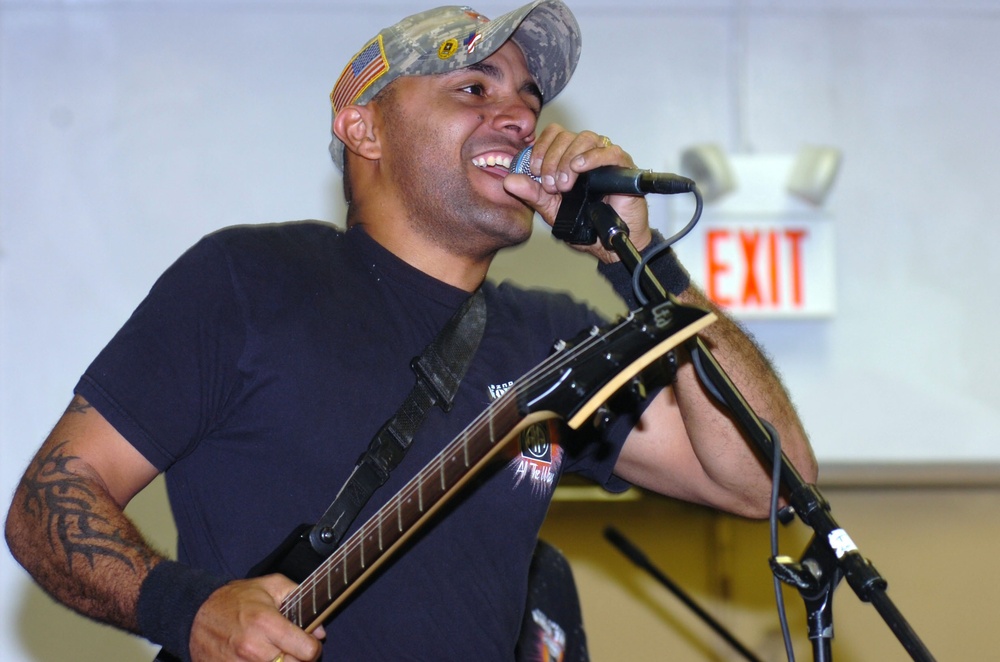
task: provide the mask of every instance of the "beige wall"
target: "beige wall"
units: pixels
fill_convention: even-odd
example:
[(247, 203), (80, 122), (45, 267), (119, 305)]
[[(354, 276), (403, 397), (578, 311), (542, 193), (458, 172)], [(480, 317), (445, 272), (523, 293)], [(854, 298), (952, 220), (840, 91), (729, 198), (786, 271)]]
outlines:
[[(651, 561), (765, 661), (784, 659), (769, 566), (770, 549), (768, 523), (743, 520), (663, 498), (646, 495), (635, 501), (567, 501), (554, 504), (542, 534), (570, 558), (580, 591), (593, 660), (669, 660), (673, 662), (742, 659), (678, 600), (603, 538), (603, 528), (611, 524), (644, 551)], [(1000, 487), (981, 484), (972, 486), (912, 487), (835, 486), (822, 488), (836, 518), (890, 585), (887, 593), (938, 660), (995, 660), (996, 591), (1000, 586), (1000, 532), (996, 514), (1000, 509)], [(911, 659), (871, 605), (860, 601), (844, 581), (835, 592), (833, 655), (838, 662), (887, 662)], [(788, 588), (784, 593), (798, 660), (813, 659), (806, 633), (803, 603), (797, 591)], [(812, 533), (798, 522), (781, 531), (781, 553), (798, 558)]]

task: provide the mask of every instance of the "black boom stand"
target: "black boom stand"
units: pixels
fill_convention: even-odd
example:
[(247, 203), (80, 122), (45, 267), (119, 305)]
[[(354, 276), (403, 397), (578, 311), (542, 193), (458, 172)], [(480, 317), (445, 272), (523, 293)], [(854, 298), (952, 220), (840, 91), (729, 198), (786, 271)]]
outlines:
[[(831, 642), (833, 635), (832, 597), (837, 584), (844, 577), (862, 602), (871, 602), (914, 661), (931, 661), (935, 659), (886, 594), (887, 583), (868, 560), (863, 557), (847, 533), (832, 517), (830, 506), (814, 485), (807, 484), (780, 449), (780, 442), (770, 425), (758, 418), (697, 334), (686, 343), (704, 386), (726, 406), (761, 456), (772, 465), (794, 513), (816, 532), (798, 564), (788, 557), (779, 556), (771, 559), (772, 570), (777, 578), (796, 587), (804, 598), (815, 661), (832, 661)], [(589, 199), (579, 210), (578, 223), (591, 226), (605, 248), (614, 251), (637, 281), (648, 301), (659, 304), (666, 302), (681, 305), (665, 290), (645, 264), (629, 238), (627, 228), (611, 206), (597, 199)], [(788, 522), (794, 515), (786, 509), (783, 514)]]

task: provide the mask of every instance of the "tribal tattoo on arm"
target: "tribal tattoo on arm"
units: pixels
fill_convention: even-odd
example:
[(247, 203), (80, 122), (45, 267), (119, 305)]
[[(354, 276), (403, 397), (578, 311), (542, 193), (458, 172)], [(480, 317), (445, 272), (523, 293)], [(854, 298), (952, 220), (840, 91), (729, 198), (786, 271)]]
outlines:
[[(163, 557), (150, 547), (111, 495), (100, 477), (87, 462), (70, 452), (73, 426), (59, 425), (23, 475), (12, 505), (7, 524), (7, 540), (13, 554), (48, 593), (68, 606), (90, 617), (134, 631), (137, 627), (135, 609), (139, 588), (148, 573)], [(91, 413), (92, 407), (81, 398), (74, 398), (62, 421)]]
[(25, 491), (23, 506), (27, 514), (45, 522), (49, 545), (53, 552), (58, 544), (64, 554), (69, 572), (73, 572), (74, 559), (81, 556), (93, 570), (97, 557), (106, 557), (117, 560), (134, 572), (139, 564), (148, 572), (155, 557), (142, 542), (133, 540), (119, 527), (95, 508), (96, 495), (92, 480), (73, 473), (68, 465), (79, 458), (65, 453), (64, 449), (68, 441), (62, 441), (32, 467), (22, 480)]
[(93, 410), (93, 405), (76, 395), (67, 409), (67, 413), (82, 414), (88, 413), (89, 411)]

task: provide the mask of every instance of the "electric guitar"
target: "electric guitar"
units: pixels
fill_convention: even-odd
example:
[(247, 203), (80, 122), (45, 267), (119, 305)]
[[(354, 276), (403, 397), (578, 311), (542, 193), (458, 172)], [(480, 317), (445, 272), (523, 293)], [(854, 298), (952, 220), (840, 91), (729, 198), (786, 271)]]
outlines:
[[(389, 500), (386, 504), (324, 560), (308, 547), (308, 524), (297, 529), (277, 550), (250, 573), (254, 576), (278, 571), (301, 583), (284, 601), (279, 610), (288, 619), (309, 633), (327, 619), (341, 604), (485, 464), (526, 427), (551, 418), (562, 418), (574, 430), (599, 416), (606, 402), (620, 389), (637, 378), (643, 370), (716, 320), (714, 313), (670, 301), (644, 308), (605, 328), (596, 328), (574, 343), (559, 342), (551, 356), (512, 385)], [(163, 649), (154, 662), (171, 662), (178, 659)]]

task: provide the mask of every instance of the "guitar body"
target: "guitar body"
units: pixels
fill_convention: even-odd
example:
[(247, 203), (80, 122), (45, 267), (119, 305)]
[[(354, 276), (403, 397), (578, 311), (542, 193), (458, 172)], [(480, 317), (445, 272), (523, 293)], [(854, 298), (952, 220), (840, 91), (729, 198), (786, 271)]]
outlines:
[(312, 526), (308, 524), (302, 524), (293, 531), (273, 552), (249, 571), (248, 577), (257, 577), (269, 574), (280, 573), (296, 582), (301, 583), (314, 571), (324, 559), (312, 547), (309, 540), (309, 536)]
[[(492, 458), (527, 427), (552, 418), (561, 418), (575, 430), (599, 417), (605, 403), (659, 359), (717, 319), (713, 313), (680, 304), (673, 299), (635, 312), (604, 329), (594, 329), (572, 343), (559, 343), (554, 354), (515, 383), (327, 558), (321, 558), (308, 543), (310, 525), (299, 526), (278, 548), (251, 571), (250, 577), (279, 572), (300, 584), (286, 599), (279, 610), (291, 621), (308, 632), (316, 629)], [(179, 662), (172, 654), (162, 650), (154, 662)]]
[(173, 655), (164, 649), (161, 649), (157, 655), (153, 662), (182, 662), (181, 659)]

